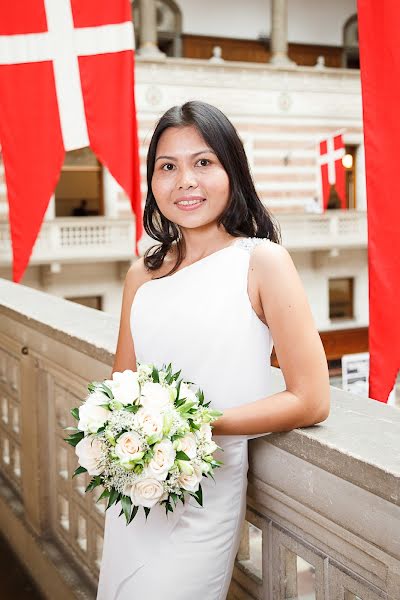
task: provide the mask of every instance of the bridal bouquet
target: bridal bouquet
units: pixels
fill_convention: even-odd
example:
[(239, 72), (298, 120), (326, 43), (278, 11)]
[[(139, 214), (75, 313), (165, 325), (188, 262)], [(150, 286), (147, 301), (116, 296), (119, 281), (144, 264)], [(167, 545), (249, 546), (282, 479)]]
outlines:
[(79, 408), (72, 408), (71, 413), (78, 422), (76, 427), (66, 428), (73, 431), (65, 441), (74, 446), (80, 465), (72, 476), (87, 472), (92, 478), (85, 491), (90, 491), (100, 485), (103, 489), (97, 501), (107, 498), (106, 510), (115, 503), (122, 503), (120, 515), (124, 514), (127, 524), (133, 520), (140, 506), (144, 508), (146, 519), (152, 507), (158, 503), (165, 506), (166, 514), (180, 501), (184, 504), (187, 496), (191, 494), (202, 507), (201, 477), (213, 477), (213, 471), (224, 463), (213, 458), (213, 454), (219, 447), (212, 439), (212, 422), (223, 413), (209, 408), (210, 402), (205, 403), (203, 391), (195, 388), (194, 384), (179, 378), (180, 371), (173, 374), (171, 364), (158, 370), (153, 364), (138, 364), (138, 371), (127, 370), (113, 373), (112, 380), (88, 383), (89, 394)]

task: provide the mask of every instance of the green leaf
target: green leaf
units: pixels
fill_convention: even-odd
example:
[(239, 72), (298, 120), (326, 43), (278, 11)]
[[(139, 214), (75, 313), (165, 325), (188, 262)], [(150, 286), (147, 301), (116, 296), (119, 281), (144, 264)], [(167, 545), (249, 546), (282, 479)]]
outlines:
[(132, 506), (132, 502), (130, 497), (125, 495), (122, 495), (121, 500), (121, 502), (127, 525), (129, 524), (130, 515), (131, 515)]
[(75, 476), (88, 471), (87, 470), (87, 469), (81, 466), (74, 471), (74, 472), (72, 476), (73, 479)]
[(101, 384), (99, 387), (102, 392), (111, 399), (115, 398), (114, 397), (113, 394), (111, 390), (106, 384), (102, 383)]
[(114, 488), (112, 488), (112, 490), (110, 492), (109, 500), (108, 502), (107, 509), (111, 507), (117, 500), (119, 495), (118, 491)]
[(153, 365), (152, 373), (152, 377), (154, 382), (159, 383), (159, 376), (157, 368), (154, 366)]
[(192, 494), (195, 498), (198, 503), (202, 506), (203, 506), (203, 498), (201, 485), (199, 485), (199, 490), (196, 492)]
[(177, 451), (176, 453), (176, 457), (179, 461), (180, 460), (190, 461), (190, 457), (188, 457), (188, 456), (185, 452), (181, 451)]
[(139, 410), (140, 407), (137, 405), (128, 405), (123, 408), (128, 412), (135, 413)]
[(139, 508), (139, 506), (133, 506), (133, 509), (128, 523), (132, 522), (132, 521), (136, 515), (137, 512)]
[(109, 498), (110, 494), (110, 491), (106, 489), (105, 488), (97, 500), (96, 503), (100, 502), (101, 500), (105, 498)]
[(91, 491), (96, 487), (99, 485), (101, 485), (101, 480), (100, 476), (94, 476), (85, 490), (85, 492), (87, 492)]
[(82, 440), (84, 436), (84, 432), (82, 431), (76, 432), (78, 433), (73, 434), (67, 438), (64, 438), (64, 442), (65, 441), (69, 444), (74, 447)]
[(72, 416), (77, 420), (79, 420), (79, 408), (75, 407), (76, 408), (72, 408), (70, 412), (71, 412)]

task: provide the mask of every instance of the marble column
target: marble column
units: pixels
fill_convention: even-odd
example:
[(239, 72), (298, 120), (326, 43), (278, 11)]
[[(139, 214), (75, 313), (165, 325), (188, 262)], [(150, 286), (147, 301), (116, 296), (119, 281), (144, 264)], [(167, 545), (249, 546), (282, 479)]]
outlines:
[(270, 38), (271, 42), (271, 53), (270, 64), (278, 66), (293, 66), (296, 64), (291, 60), (289, 59), (288, 54), (288, 0), (271, 0), (271, 34)]
[(141, 57), (152, 58), (162, 58), (166, 55), (160, 51), (157, 45), (157, 30), (156, 7), (155, 0), (139, 0), (140, 18), (140, 46), (137, 52)]

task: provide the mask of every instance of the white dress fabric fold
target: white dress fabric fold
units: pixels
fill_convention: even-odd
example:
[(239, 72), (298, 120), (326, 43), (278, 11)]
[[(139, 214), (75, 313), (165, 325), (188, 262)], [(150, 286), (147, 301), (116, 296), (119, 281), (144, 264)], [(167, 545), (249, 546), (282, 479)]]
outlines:
[[(206, 402), (211, 401), (211, 406), (222, 411), (227, 408), (243, 405), (271, 394), (270, 359), (273, 344), (269, 329), (259, 318), (253, 309), (247, 291), (249, 261), (252, 248), (269, 240), (261, 238), (240, 238), (228, 247), (215, 252), (167, 277), (148, 281), (137, 290), (131, 308), (131, 331), (138, 363), (155, 363), (159, 368), (171, 362), (174, 371), (181, 369), (181, 376), (199, 386), (204, 392)], [(143, 507), (139, 509), (132, 523), (126, 526), (124, 517), (118, 517), (121, 508), (113, 506), (106, 513), (104, 543), (97, 596), (98, 600), (225, 600), (229, 588), (246, 508), (248, 457), (247, 441), (260, 435), (212, 436), (221, 449), (214, 456), (225, 464), (214, 472), (215, 483), (210, 477), (202, 479), (203, 508), (191, 496), (184, 505), (179, 501), (174, 511), (166, 516), (164, 507), (153, 506), (146, 521)]]

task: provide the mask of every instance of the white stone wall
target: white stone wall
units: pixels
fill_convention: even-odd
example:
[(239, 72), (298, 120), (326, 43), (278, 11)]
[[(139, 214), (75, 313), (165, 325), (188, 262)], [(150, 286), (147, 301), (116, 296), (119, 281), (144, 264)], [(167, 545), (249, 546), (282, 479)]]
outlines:
[[(249, 0), (245, 3), (241, 0), (203, 0), (199, 4), (198, 0), (176, 0), (182, 12), (183, 20), (183, 33), (234, 38), (251, 39), (256, 39), (261, 35), (269, 37), (271, 25), (270, 8), (271, 0)], [(356, 0), (298, 0), (288, 0), (288, 36), (289, 42), (342, 46), (342, 35), (343, 25), (349, 17), (356, 13)]]

